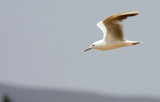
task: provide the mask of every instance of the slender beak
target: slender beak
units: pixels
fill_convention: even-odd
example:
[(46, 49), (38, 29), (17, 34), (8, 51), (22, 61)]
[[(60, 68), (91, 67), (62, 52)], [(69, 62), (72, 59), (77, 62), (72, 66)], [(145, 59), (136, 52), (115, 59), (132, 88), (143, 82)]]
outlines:
[(87, 48), (89, 49), (84, 50), (84, 52), (89, 51), (87, 50), (91, 50), (91, 48)]

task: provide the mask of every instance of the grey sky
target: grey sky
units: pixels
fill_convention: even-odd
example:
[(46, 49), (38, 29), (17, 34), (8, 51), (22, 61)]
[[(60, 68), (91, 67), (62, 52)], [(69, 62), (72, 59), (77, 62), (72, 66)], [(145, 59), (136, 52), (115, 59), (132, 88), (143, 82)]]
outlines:
[[(31, 0), (0, 0), (0, 13), (1, 11), (0, 21), (0, 82), (5, 82), (30, 87), (58, 88), (96, 91), (105, 93), (109, 93), (123, 95), (133, 94), (152, 95), (160, 96), (160, 67), (159, 54), (160, 50), (159, 45), (160, 32), (159, 28), (160, 8), (158, 0), (108, 0)], [(129, 40), (141, 41), (145, 43), (136, 46), (107, 51), (103, 51), (93, 50), (86, 53), (83, 52), (90, 44), (102, 38), (103, 35), (101, 31), (95, 24), (112, 14), (134, 10), (140, 11), (140, 16), (132, 17), (124, 21), (125, 31), (125, 37)]]

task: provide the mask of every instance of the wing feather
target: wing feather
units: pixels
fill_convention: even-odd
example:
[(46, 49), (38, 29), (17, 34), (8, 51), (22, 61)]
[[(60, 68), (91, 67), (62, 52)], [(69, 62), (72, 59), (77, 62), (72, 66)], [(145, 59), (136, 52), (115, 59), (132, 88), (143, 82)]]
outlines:
[[(113, 15), (109, 17), (102, 21), (103, 25), (105, 26), (105, 30), (104, 31), (104, 27), (101, 27), (102, 24), (101, 23), (99, 24), (98, 22), (97, 26), (101, 28), (100, 29), (104, 32), (102, 33), (105, 33), (104, 39), (108, 41), (114, 41), (116, 40), (123, 41), (125, 40), (123, 32), (123, 26), (122, 24), (123, 20), (127, 18), (128, 17), (135, 16), (139, 14), (140, 13), (136, 11), (132, 11), (130, 12), (126, 12)], [(105, 32), (106, 29), (107, 32)]]
[(103, 38), (105, 38), (107, 33), (107, 31), (105, 25), (104, 26), (103, 21), (99, 21), (101, 22), (97, 23), (97, 25), (102, 31), (104, 35), (103, 34)]

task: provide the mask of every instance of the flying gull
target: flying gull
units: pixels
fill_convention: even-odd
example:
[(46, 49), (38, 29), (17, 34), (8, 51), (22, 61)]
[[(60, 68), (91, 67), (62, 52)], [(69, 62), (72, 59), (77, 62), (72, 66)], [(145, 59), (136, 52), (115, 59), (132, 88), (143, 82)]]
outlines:
[(132, 12), (127, 12), (115, 14), (107, 18), (102, 21), (100, 21), (97, 25), (102, 31), (104, 35), (103, 34), (103, 39), (95, 42), (87, 49), (86, 48), (85, 52), (92, 49), (96, 49), (104, 51), (105, 50), (110, 50), (122, 47), (132, 46), (138, 44), (142, 43), (139, 41), (129, 41), (124, 38), (123, 30), (123, 26), (122, 24), (123, 20), (127, 18), (128, 17), (130, 17), (135, 16), (139, 14), (139, 12), (135, 11), (130, 11)]

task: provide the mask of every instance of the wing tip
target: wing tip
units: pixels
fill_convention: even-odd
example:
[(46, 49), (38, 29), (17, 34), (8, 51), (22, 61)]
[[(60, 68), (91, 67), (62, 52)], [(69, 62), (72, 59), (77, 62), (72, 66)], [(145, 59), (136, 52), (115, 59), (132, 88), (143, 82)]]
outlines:
[[(139, 11), (129, 11), (129, 12), (126, 12), (126, 13), (128, 13), (128, 14), (138, 15), (140, 13)], [(124, 12), (125, 13), (125, 12)]]
[(102, 25), (102, 21), (101, 21), (97, 23), (98, 28), (100, 25), (101, 23)]
[(127, 12), (116, 14), (120, 16), (119, 17), (123, 18), (121, 19), (126, 19), (127, 17), (136, 16), (139, 14), (139, 11), (131, 11)]

